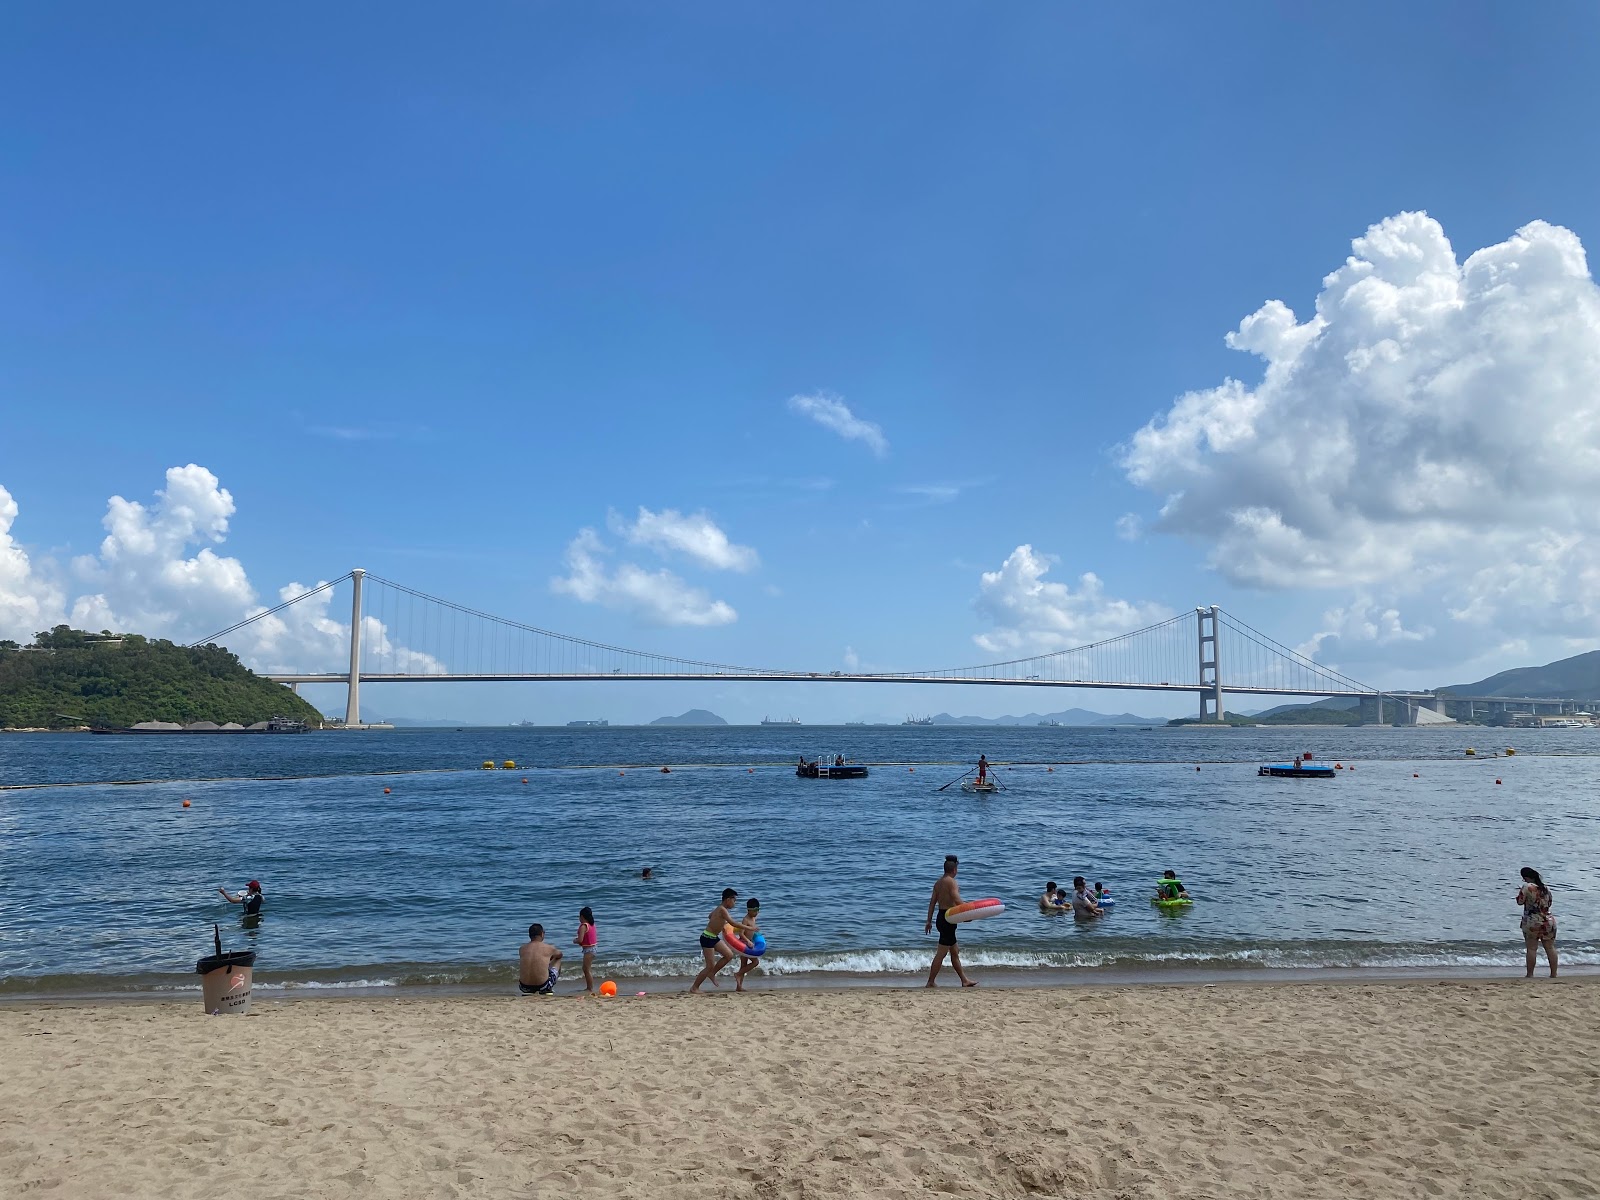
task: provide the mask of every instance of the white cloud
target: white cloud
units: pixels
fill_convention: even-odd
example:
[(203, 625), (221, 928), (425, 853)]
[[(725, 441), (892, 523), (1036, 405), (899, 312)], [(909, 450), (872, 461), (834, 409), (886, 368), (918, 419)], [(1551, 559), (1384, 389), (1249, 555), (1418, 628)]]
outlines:
[(641, 506), (636, 521), (631, 523), (615, 512), (609, 514), (608, 523), (612, 531), (632, 544), (648, 547), (658, 552), (678, 552), (709, 568), (747, 573), (760, 563), (754, 548), (733, 543), (726, 534), (704, 511), (686, 516), (671, 508), (658, 513)]
[(1133, 513), (1125, 513), (1116, 520), (1115, 529), (1117, 536), (1121, 539), (1127, 541), (1138, 541), (1144, 536), (1144, 523), (1141, 517)]
[(861, 661), (858, 655), (851, 646), (846, 646), (842, 658), (842, 662), (845, 669), (850, 672), (855, 672), (859, 670)]
[(1156, 527), (1210, 544), (1210, 564), (1232, 581), (1254, 586), (1348, 588), (1362, 595), (1336, 611), (1340, 642), (1382, 648), (1400, 604), (1451, 619), (1440, 635), (1480, 643), (1485, 627), (1508, 624), (1557, 637), (1588, 634), (1600, 613), (1600, 548), (1589, 534), (1600, 499), (1600, 296), (1576, 235), (1538, 220), (1459, 262), (1440, 225), (1424, 213), (1403, 213), (1368, 229), (1345, 264), (1323, 279), (1313, 315), (1303, 323), (1279, 300), (1266, 303), (1227, 337), (1227, 345), (1265, 360), (1264, 377), (1254, 387), (1233, 379), (1181, 397), (1121, 448), (1127, 476), (1164, 500)]
[(186, 557), (189, 546), (223, 541), (236, 506), (231, 495), (207, 468), (192, 464), (167, 470), (165, 489), (157, 492), (151, 508), (117, 495), (110, 498), (103, 524), (107, 532), (98, 555), (73, 560), (74, 575), (97, 591), (76, 598), (69, 619), (77, 627), (147, 631), (197, 631), (195, 637), (233, 622), (253, 604), (255, 596), (242, 564), (235, 558), (220, 556), (207, 545)]
[(1349, 604), (1331, 609), (1323, 614), (1322, 622), (1325, 627), (1295, 649), (1298, 654), (1337, 665), (1330, 656), (1338, 656), (1341, 647), (1352, 647), (1359, 657), (1367, 657), (1366, 647), (1398, 648), (1407, 644), (1425, 642), (1434, 635), (1434, 630), (1425, 624), (1410, 629), (1404, 624), (1398, 608), (1377, 604), (1367, 597), (1358, 597)]
[(566, 556), (569, 575), (551, 580), (552, 591), (570, 596), (583, 603), (594, 604), (629, 613), (650, 624), (669, 626), (712, 626), (728, 624), (738, 619), (736, 611), (722, 600), (714, 600), (703, 590), (692, 586), (665, 568), (651, 571), (625, 561), (612, 568), (602, 559), (610, 552), (593, 529), (584, 528), (570, 544)]
[(1091, 572), (1082, 574), (1076, 588), (1044, 579), (1055, 559), (1035, 552), (1031, 545), (1019, 545), (996, 571), (982, 573), (975, 609), (995, 627), (973, 639), (982, 650), (997, 654), (1037, 654), (1087, 645), (1165, 621), (1173, 613), (1158, 604), (1125, 601), (1106, 596), (1101, 580)]
[(0, 486), (0, 638), (27, 643), (35, 633), (50, 628), (64, 620), (65, 597), (61, 587), (36, 566), (24, 548), (13, 539), (11, 531), (20, 509), (9, 491)]
[(862, 442), (878, 457), (886, 456), (889, 443), (877, 424), (855, 416), (840, 396), (824, 391), (810, 394), (792, 396), (787, 403), (791, 411), (806, 417), (843, 438)]
[[(37, 631), (68, 620), (77, 627), (139, 633), (187, 644), (264, 610), (241, 562), (212, 549), (224, 540), (236, 508), (233, 497), (207, 468), (192, 464), (167, 470), (165, 484), (149, 506), (113, 495), (102, 523), (106, 533), (97, 553), (73, 559), (69, 576), (90, 589), (72, 598), (60, 579), (65, 574), (49, 559), (34, 561), (10, 536), (20, 506), (0, 487), (0, 637), (28, 640)], [(347, 620), (328, 615), (332, 592), (324, 592), (227, 636), (224, 640), (248, 665), (266, 672), (331, 671), (348, 663)], [(368, 615), (363, 626), (369, 665), (382, 654), (382, 666), (399, 670), (440, 672), (444, 666), (428, 655), (396, 644), (382, 621)], [(309, 590), (293, 582), (278, 592), (282, 601)]]
[(964, 486), (960, 484), (913, 484), (896, 486), (892, 490), (901, 494), (914, 497), (930, 505), (952, 502), (960, 496)]

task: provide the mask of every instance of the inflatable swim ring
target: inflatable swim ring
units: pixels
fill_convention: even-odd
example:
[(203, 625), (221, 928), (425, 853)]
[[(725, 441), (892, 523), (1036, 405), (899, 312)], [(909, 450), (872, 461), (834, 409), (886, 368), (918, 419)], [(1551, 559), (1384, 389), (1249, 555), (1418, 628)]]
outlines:
[(746, 953), (748, 957), (759, 958), (766, 952), (767, 944), (764, 935), (758, 932), (748, 940)]
[(1193, 900), (1189, 898), (1166, 899), (1152, 896), (1151, 903), (1162, 909), (1182, 909), (1192, 906)]
[(1112, 896), (1106, 894), (1096, 898), (1098, 907), (1103, 910), (1106, 910), (1114, 907), (1116, 902)]
[(750, 951), (750, 943), (740, 936), (739, 932), (730, 926), (725, 926), (719, 939), (719, 947), (723, 949), (725, 953), (736, 956), (748, 956)]
[(945, 911), (944, 916), (947, 923), (958, 924), (998, 915), (1005, 911), (1004, 903), (997, 897), (961, 903)]

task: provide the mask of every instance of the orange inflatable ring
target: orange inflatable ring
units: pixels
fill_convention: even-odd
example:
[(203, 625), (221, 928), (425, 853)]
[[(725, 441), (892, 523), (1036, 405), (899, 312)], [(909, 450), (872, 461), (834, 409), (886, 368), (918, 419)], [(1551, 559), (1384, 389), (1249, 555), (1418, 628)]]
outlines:
[(999, 915), (1005, 911), (1004, 903), (999, 898), (988, 898), (962, 903), (945, 911), (944, 918), (948, 923), (957, 924)]

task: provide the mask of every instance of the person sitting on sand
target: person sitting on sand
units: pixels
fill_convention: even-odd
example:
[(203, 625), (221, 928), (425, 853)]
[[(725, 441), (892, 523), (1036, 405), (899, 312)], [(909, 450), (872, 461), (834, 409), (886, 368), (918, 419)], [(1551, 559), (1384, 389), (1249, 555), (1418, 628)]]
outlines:
[(706, 925), (699, 937), (699, 944), (706, 964), (693, 982), (690, 989), (691, 993), (697, 993), (704, 982), (710, 981), (716, 987), (715, 975), (731, 961), (733, 956), (719, 949), (719, 939), (724, 928), (731, 926), (737, 931), (740, 927), (730, 908), (738, 897), (734, 888), (725, 888), (722, 893), (721, 902), (708, 916)]
[(932, 989), (947, 954), (963, 987), (975, 987), (977, 983), (966, 976), (962, 967), (956, 941), (957, 926), (946, 920), (945, 913), (951, 908), (962, 903), (957, 882), (958, 858), (950, 854), (944, 861), (944, 872), (933, 888), (924, 930), (925, 934), (934, 928), (936, 913), (939, 938), (939, 944), (932, 962), (926, 986)]
[[(759, 929), (759, 919), (760, 901), (754, 897), (747, 901), (746, 912), (740, 926), (740, 931), (747, 941), (756, 935)], [(760, 963), (758, 958), (747, 956), (741, 956), (739, 969), (736, 975), (736, 991), (742, 992), (745, 976)]]
[(246, 890), (238, 894), (231, 894), (225, 889), (219, 886), (218, 891), (228, 902), (242, 904), (246, 918), (258, 916), (261, 912), (264, 900), (261, 885), (258, 880), (249, 880)]
[(1045, 890), (1039, 899), (1039, 908), (1045, 912), (1064, 912), (1067, 906), (1063, 904), (1062, 896), (1057, 884), (1053, 881), (1048, 881), (1045, 886)]
[(1190, 899), (1189, 895), (1173, 870), (1167, 869), (1164, 873), (1162, 878), (1157, 885), (1157, 898), (1167, 900)]
[(1073, 881), (1073, 893), (1071, 899), (1071, 906), (1075, 917), (1081, 918), (1096, 917), (1104, 914), (1099, 906), (1093, 894), (1089, 891), (1085, 878), (1077, 875)]
[(528, 942), (522, 945), (519, 952), (519, 992), (524, 995), (552, 995), (559, 976), (559, 967), (562, 957), (561, 949), (545, 942), (543, 924), (535, 923), (528, 927)]

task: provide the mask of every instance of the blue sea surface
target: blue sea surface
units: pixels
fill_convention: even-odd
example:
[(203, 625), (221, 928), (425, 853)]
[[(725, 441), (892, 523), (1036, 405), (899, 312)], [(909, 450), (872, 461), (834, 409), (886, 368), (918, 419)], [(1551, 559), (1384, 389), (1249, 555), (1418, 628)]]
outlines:
[[(698, 967), (697, 935), (724, 885), (761, 900), (769, 976), (890, 975), (925, 969), (934, 941), (922, 932), (929, 892), (947, 852), (960, 855), (963, 896), (1003, 898), (1006, 914), (961, 929), (969, 965), (1018, 969), (1341, 967), (1519, 968), (1522, 948), (1513, 898), (1520, 866), (1535, 865), (1553, 888), (1565, 961), (1599, 964), (1600, 731), (1336, 729), (1219, 730), (921, 727), (358, 730), (269, 737), (98, 737), (74, 734), (0, 735), (0, 839), (0, 995), (188, 987), (218, 921), (227, 946), (258, 951), (257, 979), (267, 986), (497, 985), (509, 979), (527, 924), (542, 921), (557, 944), (570, 944), (582, 905), (596, 911), (601, 974), (625, 980), (686, 975)], [(1106, 883), (1119, 904), (1093, 923), (1039, 913), (1035, 902), (1047, 878), (1066, 884), (1077, 874)], [(839, 752), (874, 765), (866, 780), (797, 780), (795, 759)], [(1343, 767), (1332, 781), (1257, 778), (1256, 766), (1307, 751)], [(1193, 908), (1169, 915), (1147, 903), (1154, 877), (1171, 866), (1197, 898)], [(950, 786), (983, 751), (997, 764), (1004, 792), (977, 797)], [(262, 881), (266, 913), (254, 928), (215, 893)], [(516, 770), (480, 770), (483, 759), (516, 761)]]

